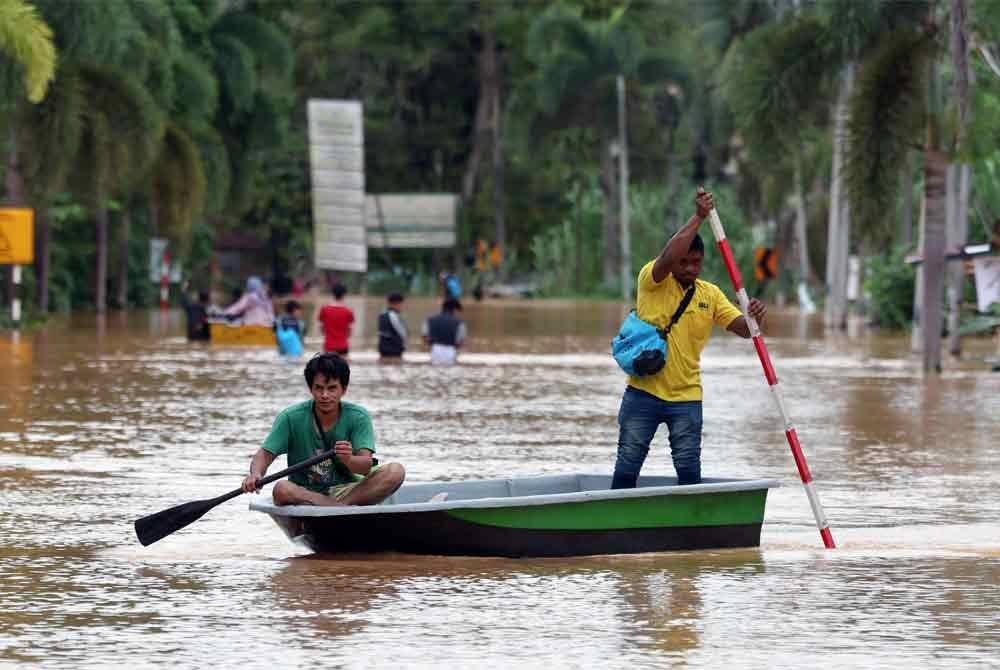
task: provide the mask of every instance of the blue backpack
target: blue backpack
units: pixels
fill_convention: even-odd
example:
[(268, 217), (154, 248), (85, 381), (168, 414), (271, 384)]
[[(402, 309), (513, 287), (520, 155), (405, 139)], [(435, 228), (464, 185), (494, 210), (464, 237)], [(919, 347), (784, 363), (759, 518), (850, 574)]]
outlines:
[(668, 351), (666, 339), (670, 331), (682, 315), (693, 297), (694, 289), (693, 284), (688, 290), (674, 314), (668, 326), (662, 331), (653, 325), (638, 318), (635, 309), (629, 313), (611, 344), (612, 354), (621, 369), (630, 376), (641, 377), (652, 375), (662, 370), (666, 363)]

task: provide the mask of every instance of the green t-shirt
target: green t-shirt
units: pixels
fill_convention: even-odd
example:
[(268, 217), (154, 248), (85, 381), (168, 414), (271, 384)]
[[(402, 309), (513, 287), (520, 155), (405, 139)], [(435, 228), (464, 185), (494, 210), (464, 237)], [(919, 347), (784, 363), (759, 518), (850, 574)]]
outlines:
[[(262, 445), (263, 449), (275, 455), (287, 454), (289, 467), (308, 459), (316, 453), (331, 448), (338, 441), (350, 441), (355, 455), (363, 448), (375, 453), (374, 431), (370, 415), (362, 406), (342, 401), (339, 420), (327, 434), (325, 446), (313, 417), (313, 400), (308, 400), (286, 408), (276, 418), (269, 434)], [(324, 492), (332, 486), (351, 482), (346, 472), (334, 467), (331, 459), (312, 466), (307, 470), (294, 473), (288, 478), (294, 483), (314, 491)]]

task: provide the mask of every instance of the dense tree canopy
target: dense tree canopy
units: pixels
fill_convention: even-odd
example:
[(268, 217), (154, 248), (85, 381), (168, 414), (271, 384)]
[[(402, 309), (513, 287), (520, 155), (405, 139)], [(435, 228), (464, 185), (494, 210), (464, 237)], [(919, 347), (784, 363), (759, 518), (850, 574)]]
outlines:
[[(148, 300), (142, 268), (128, 264), (152, 235), (169, 237), (195, 277), (208, 277), (210, 241), (237, 230), (271, 243), (271, 278), (310, 271), (311, 212), (305, 106), (310, 98), (358, 99), (365, 105), (366, 179), (369, 192), (449, 192), (462, 194), (458, 257), (475, 238), (504, 238), (508, 272), (528, 276), (551, 291), (614, 294), (619, 262), (616, 78), (626, 80), (633, 267), (655, 254), (673, 228), (690, 212), (693, 187), (703, 183), (718, 189), (736, 241), (784, 249), (781, 277), (768, 290), (787, 290), (790, 277), (816, 284), (823, 268), (831, 188), (840, 193), (830, 155), (842, 156), (856, 233), (844, 238), (851, 254), (910, 240), (913, 223), (897, 223), (909, 193), (920, 193), (928, 128), (925, 104), (941, 102), (935, 133), (967, 140), (938, 144), (946, 161), (971, 161), (977, 177), (968, 236), (982, 239), (1000, 211), (1000, 193), (977, 176), (997, 166), (1000, 15), (990, 3), (969, 13), (964, 0), (860, 3), (744, 0), (725, 2), (575, 0), (560, 3), (240, 0), (96, 0), (85, 2), (10, 0), (0, 11), (0, 72), (13, 94), (3, 109), (8, 199), (30, 203), (38, 212), (40, 251), (30, 284), (44, 310), (54, 290), (59, 306), (104, 305), (104, 285), (119, 276), (119, 303)], [(974, 35), (967, 112), (960, 116), (949, 92), (959, 77), (948, 47), (959, 13)], [(433, 251), (372, 255), (373, 269), (431, 272)], [(89, 279), (69, 284), (54, 260), (76, 245), (90, 260)], [(833, 134), (836, 109), (847, 116), (848, 134), (838, 141)], [(856, 79), (848, 106), (841, 106), (845, 73)], [(804, 257), (806, 273), (787, 262)]]

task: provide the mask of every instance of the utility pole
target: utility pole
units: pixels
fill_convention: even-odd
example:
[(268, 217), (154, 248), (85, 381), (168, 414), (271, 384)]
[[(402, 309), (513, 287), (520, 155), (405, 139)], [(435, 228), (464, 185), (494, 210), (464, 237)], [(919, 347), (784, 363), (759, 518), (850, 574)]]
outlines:
[(617, 78), (619, 149), (619, 177), (620, 213), (621, 276), (622, 294), (623, 299), (627, 301), (631, 300), (632, 290), (632, 276), (630, 252), (630, 237), (628, 191), (629, 184), (626, 122), (626, 99), (625, 78), (620, 74)]

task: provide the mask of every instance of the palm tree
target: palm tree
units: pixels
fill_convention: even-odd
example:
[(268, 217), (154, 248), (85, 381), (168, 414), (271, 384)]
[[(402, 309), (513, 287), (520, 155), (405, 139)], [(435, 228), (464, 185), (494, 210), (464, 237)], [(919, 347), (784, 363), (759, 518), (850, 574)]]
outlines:
[[(21, 0), (10, 0), (0, 5), (0, 53), (7, 57), (0, 60), (4, 78), (9, 84), (18, 79), (22, 80), (25, 91), (23, 99), (13, 94), (6, 105), (9, 128), (8, 136), (7, 199), (12, 202), (23, 203), (25, 198), (23, 177), (18, 159), (18, 115), (24, 99), (31, 103), (38, 103), (44, 98), (56, 70), (56, 51), (51, 28), (40, 18), (36, 9)], [(20, 68), (15, 72), (14, 64)]]
[(945, 105), (938, 65), (944, 54), (939, 35), (942, 15), (936, 3), (928, 3), (921, 26), (899, 30), (860, 65), (856, 92), (851, 103), (849, 131), (851, 147), (846, 166), (852, 201), (860, 220), (870, 226), (878, 223), (890, 209), (898, 188), (897, 168), (905, 151), (921, 136), (924, 165), (924, 217), (922, 291), (919, 319), (923, 342), (922, 362), (925, 372), (940, 370), (945, 233), (945, 173), (949, 158), (945, 135)]
[(53, 41), (51, 28), (42, 20), (34, 7), (22, 0), (6, 0), (0, 7), (0, 51), (23, 67), (25, 92), (29, 102), (36, 103), (41, 101), (55, 75), (56, 61), (56, 51)]
[(802, 13), (766, 24), (750, 33), (728, 54), (723, 76), (723, 84), (738, 125), (757, 162), (786, 165), (793, 178), (792, 185), (784, 190), (792, 193), (795, 206), (795, 237), (797, 242), (799, 263), (799, 298), (809, 305), (807, 285), (813, 275), (808, 250), (804, 173), (808, 134), (825, 125), (829, 112), (826, 91), (830, 86), (829, 52), (822, 46), (826, 27), (817, 16)]
[(666, 52), (647, 47), (641, 34), (627, 22), (623, 9), (616, 12), (606, 21), (585, 20), (577, 13), (556, 4), (534, 22), (527, 37), (526, 54), (536, 69), (518, 95), (518, 104), (522, 106), (522, 113), (530, 114), (530, 134), (536, 138), (571, 127), (592, 128), (598, 137), (601, 191), (604, 197), (604, 248), (602, 274), (605, 285), (614, 285), (622, 262), (620, 246), (619, 189), (615, 161), (617, 153), (617, 111), (616, 78), (623, 76), (634, 85), (629, 86), (630, 96), (639, 97), (647, 93), (649, 84), (683, 78), (682, 70)]
[(94, 216), (97, 247), (95, 277), (95, 304), (98, 314), (106, 310), (106, 301), (109, 242), (108, 198), (117, 195), (128, 195), (136, 188), (154, 157), (164, 132), (161, 113), (151, 96), (139, 82), (120, 70), (90, 66), (80, 66), (79, 77), (89, 103), (84, 111), (80, 147), (76, 158), (77, 166), (71, 183), (75, 192), (86, 201)]

